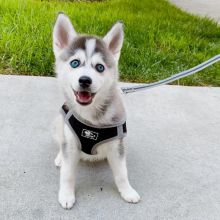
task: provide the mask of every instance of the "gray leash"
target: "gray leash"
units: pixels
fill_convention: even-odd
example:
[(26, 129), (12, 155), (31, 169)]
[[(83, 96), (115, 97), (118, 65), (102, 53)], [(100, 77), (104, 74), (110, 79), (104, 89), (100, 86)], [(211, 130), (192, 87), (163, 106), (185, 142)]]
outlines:
[(139, 85), (135, 86), (127, 87), (123, 87), (121, 88), (124, 94), (130, 93), (147, 89), (153, 88), (157, 86), (164, 85), (170, 83), (174, 81), (185, 77), (196, 73), (210, 66), (219, 61), (220, 61), (220, 54), (218, 54), (210, 59), (192, 68), (181, 72), (174, 75), (165, 79), (161, 80), (157, 82), (146, 84)]

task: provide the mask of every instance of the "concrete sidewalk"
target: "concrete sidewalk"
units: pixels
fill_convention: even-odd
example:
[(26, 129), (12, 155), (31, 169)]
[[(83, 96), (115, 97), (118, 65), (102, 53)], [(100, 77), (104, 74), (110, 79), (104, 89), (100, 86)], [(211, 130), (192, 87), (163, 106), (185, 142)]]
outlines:
[(171, 2), (177, 6), (191, 13), (196, 14), (202, 16), (210, 17), (211, 18), (218, 22), (219, 25), (220, 23), (220, 1), (218, 0), (170, 0), (170, 2)]
[(120, 197), (114, 184), (111, 172), (105, 161), (95, 164), (81, 162), (77, 181), (76, 192), (77, 201), (72, 210), (66, 211), (61, 208), (57, 201), (59, 174), (53, 163), (57, 150), (53, 142), (50, 130), (50, 126), (62, 103), (63, 99), (57, 91), (56, 79), (52, 78), (17, 76), (0, 76), (0, 120), (1, 124), (0, 137), (0, 220), (60, 219), (65, 220), (120, 219), (157, 220), (161, 219), (178, 220), (220, 220), (220, 88), (209, 88), (170, 86), (164, 86), (143, 92), (125, 95), (128, 117), (128, 135), (127, 142), (128, 166), (130, 181), (143, 198), (139, 204), (127, 204)]

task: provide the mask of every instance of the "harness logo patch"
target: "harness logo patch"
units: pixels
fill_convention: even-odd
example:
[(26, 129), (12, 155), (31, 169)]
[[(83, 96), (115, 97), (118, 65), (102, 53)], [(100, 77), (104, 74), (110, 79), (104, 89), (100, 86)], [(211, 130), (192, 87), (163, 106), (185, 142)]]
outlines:
[(96, 140), (97, 140), (98, 136), (98, 134), (99, 133), (95, 132), (85, 129), (83, 129), (82, 132), (81, 136), (89, 139)]

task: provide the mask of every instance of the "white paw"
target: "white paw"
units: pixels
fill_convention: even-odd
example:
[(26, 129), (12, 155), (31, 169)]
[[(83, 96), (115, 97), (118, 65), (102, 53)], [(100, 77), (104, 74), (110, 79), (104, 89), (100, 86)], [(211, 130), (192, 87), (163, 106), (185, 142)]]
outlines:
[(129, 188), (129, 189), (121, 191), (121, 195), (124, 200), (130, 203), (138, 203), (140, 201), (140, 197), (138, 193), (132, 188)]
[(58, 199), (61, 206), (65, 209), (71, 209), (73, 206), (75, 202), (75, 196), (74, 194), (70, 192), (68, 193), (66, 192), (64, 193), (60, 191), (59, 193), (59, 197)]
[(61, 153), (58, 153), (58, 154), (54, 161), (56, 167), (61, 167), (62, 159)]

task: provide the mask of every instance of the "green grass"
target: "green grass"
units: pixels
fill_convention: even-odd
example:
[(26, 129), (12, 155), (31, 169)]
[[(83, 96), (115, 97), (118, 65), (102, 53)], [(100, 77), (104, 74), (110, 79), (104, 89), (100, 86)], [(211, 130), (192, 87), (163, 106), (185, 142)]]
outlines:
[[(26, 0), (0, 0), (0, 73), (52, 76), (54, 75), (53, 68), (54, 60), (51, 43), (52, 30), (57, 12), (62, 11), (69, 15), (77, 31), (85, 33), (100, 35), (104, 35), (116, 20), (122, 20), (125, 25), (125, 39), (120, 62), (120, 66), (121, 80), (136, 82), (150, 82), (162, 79), (175, 73), (193, 66), (219, 53), (220, 53), (220, 28), (212, 21), (189, 15), (176, 8), (163, 0), (143, 0), (139, 1), (129, 0), (116, 0), (88, 3), (84, 2)], [(181, 80), (175, 83), (185, 85), (201, 85), (220, 86), (220, 64), (217, 64), (200, 73)]]

